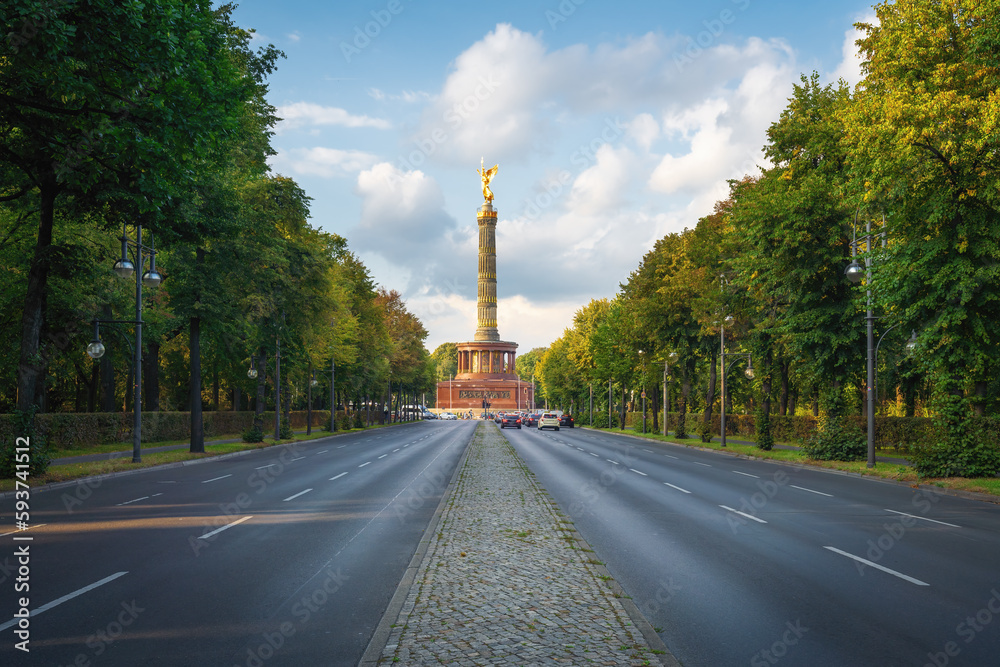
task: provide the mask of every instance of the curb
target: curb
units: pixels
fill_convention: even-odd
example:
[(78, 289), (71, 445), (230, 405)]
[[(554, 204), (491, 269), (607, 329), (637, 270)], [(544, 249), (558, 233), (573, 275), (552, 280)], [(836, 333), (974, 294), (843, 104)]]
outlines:
[(358, 665), (360, 667), (374, 667), (378, 665), (396, 620), (404, 605), (426, 554), (430, 547), (444, 510), (455, 491), (457, 478), (463, 469), (469, 453), (469, 445), (478, 429), (478, 425), (470, 437), (460, 458), (456, 464), (455, 470), (423, 535), (412, 558), (366, 648)]
[(1000, 496), (989, 494), (942, 487), (932, 484), (906, 482), (875, 477), (854, 472), (834, 469), (802, 463), (785, 461), (702, 447), (695, 444), (689, 445), (650, 439), (626, 433), (620, 433), (582, 427), (601, 433), (605, 433), (618, 437), (624, 437), (650, 444), (698, 450), (748, 460), (763, 461), (784, 466), (858, 478), (873, 482), (883, 483), (971, 500), (1000, 504)]

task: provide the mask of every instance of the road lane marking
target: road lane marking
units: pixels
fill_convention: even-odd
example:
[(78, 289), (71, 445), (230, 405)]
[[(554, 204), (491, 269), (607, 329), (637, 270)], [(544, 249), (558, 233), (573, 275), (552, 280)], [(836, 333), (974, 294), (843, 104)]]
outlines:
[(208, 533), (199, 536), (199, 539), (206, 539), (252, 518), (254, 517), (251, 515), (240, 519), (233, 522)]
[(393, 449), (393, 453), (398, 452), (401, 450), (398, 448), (394, 450)]
[(643, 476), (648, 476), (646, 473), (639, 471), (635, 469), (629, 468), (630, 471), (634, 472)]
[(821, 492), (811, 489), (804, 487), (793, 485), (789, 485), (793, 488), (828, 497), (835, 497), (831, 494)]
[(737, 474), (750, 477), (759, 479), (759, 476), (742, 472), (733, 470), (735, 471), (731, 471), (733, 472)]
[[(101, 586), (114, 580), (128, 573), (127, 571), (121, 571), (80, 589), (30, 611), (30, 617), (32, 618), (50, 609)], [(20, 620), (14, 619), (0, 625), (0, 632), (16, 625)]]
[(616, 465), (620, 465), (620, 463), (614, 460), (608, 459), (605, 460)]
[(227, 478), (232, 476), (232, 474), (228, 474), (222, 476), (207, 480), (202, 481), (202, 483), (207, 483), (216, 481)]
[(599, 455), (595, 453), (591, 452), (590, 455), (594, 456), (599, 458)]
[(388, 454), (384, 454), (380, 456), (379, 455), (378, 459), (381, 459), (386, 457), (387, 455)]
[(263, 466), (259, 466), (254, 469), (258, 470), (268, 468), (273, 466), (277, 464), (275, 463), (270, 463), (268, 464)]
[(370, 461), (363, 463), (358, 466), (359, 468), (364, 467), (370, 464), (372, 462)]
[(347, 472), (343, 472), (329, 479), (329, 481), (332, 481), (340, 478), (348, 474)]
[(339, 448), (337, 449), (342, 448), (346, 447), (346, 445), (341, 445), (336, 447)]
[(693, 462), (694, 464), (706, 467), (713, 467), (709, 464), (706, 464), (698, 462)]
[(586, 452), (585, 451), (583, 448), (577, 447), (578, 450), (582, 452)]
[(116, 506), (122, 506), (131, 504), (143, 500), (162, 495), (162, 493), (158, 493), (150, 496), (146, 496), (117, 504)]
[(888, 509), (884, 511), (886, 511), (923, 520), (932, 522), (951, 527), (959, 528), (960, 526), (953, 524), (928, 518)]
[(317, 454), (321, 454), (326, 453), (330, 450), (323, 450), (321, 451), (315, 453)]
[(718, 505), (722, 508), (757, 522), (764, 524), (768, 523), (768, 522), (755, 516), (735, 509), (724, 505)]
[(0, 534), (0, 537), (11, 535), (24, 532), (33, 528), (40, 528), (49, 524), (34, 524), (27, 527), (22, 530), (18, 530), (12, 531), (6, 533)]
[(290, 462), (301, 460), (302, 460), (307, 457), (302, 456), (304, 457), (297, 457), (290, 460)]
[(665, 456), (672, 459), (679, 460), (679, 457), (674, 456), (666, 454), (663, 455)]
[(691, 492), (685, 489), (675, 485), (665, 482), (663, 482), (663, 484), (674, 489), (686, 494), (690, 494)]
[(883, 571), (920, 586), (929, 586), (929, 584), (899, 572), (883, 566), (868, 560), (841, 550), (831, 546), (826, 546), (823, 548)]
[(309, 488), (291, 496), (283, 500), (283, 502), (287, 502), (299, 497), (313, 490), (312, 488)]

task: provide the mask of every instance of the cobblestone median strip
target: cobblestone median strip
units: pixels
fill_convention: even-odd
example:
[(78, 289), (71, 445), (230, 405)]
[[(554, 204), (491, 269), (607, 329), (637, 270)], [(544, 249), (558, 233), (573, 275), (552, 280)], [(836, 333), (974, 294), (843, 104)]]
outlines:
[(620, 590), (546, 493), (539, 486), (507, 440), (492, 423), (479, 425), (437, 528), (377, 664), (384, 665), (454, 664), (459, 665), (638, 665), (677, 664), (668, 653), (651, 647), (624, 608)]

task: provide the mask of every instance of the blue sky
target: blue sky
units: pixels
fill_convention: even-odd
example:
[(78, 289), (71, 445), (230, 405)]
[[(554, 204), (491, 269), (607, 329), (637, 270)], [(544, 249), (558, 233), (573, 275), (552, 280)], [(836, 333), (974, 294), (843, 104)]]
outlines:
[(381, 285), (400, 291), (429, 330), (428, 347), (471, 339), (476, 327), (476, 208), (483, 202), (477, 170), (481, 158), (500, 167), (492, 186), (499, 215), (497, 250), (500, 337), (519, 343), (521, 352), (551, 343), (571, 322), (573, 313), (594, 298), (611, 297), (659, 237), (695, 225), (727, 192), (726, 180), (756, 171), (768, 125), (778, 117), (800, 75), (817, 71), (825, 82), (842, 77), (853, 85), (859, 78), (852, 23), (874, 17), (869, 2), (848, 0), (814, 3), (753, 0), (712, 0), (703, 3), (582, 0), (487, 3), (399, 0), (343, 2), (249, 0), (237, 6), (235, 20), (287, 54), (270, 80), (270, 100), (280, 111), (272, 170), (297, 180), (312, 198), (312, 224), (344, 236)]

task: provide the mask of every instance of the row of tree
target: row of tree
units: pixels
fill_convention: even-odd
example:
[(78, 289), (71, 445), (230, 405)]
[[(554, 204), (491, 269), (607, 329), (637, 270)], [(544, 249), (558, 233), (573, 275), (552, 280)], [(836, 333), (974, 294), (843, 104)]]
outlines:
[[(0, 49), (0, 283), (0, 328), (13, 344), (0, 349), (0, 411), (131, 411), (133, 324), (100, 325), (108, 353), (96, 365), (83, 353), (93, 336), (92, 320), (135, 320), (135, 282), (118, 279), (109, 269), (125, 247), (119, 235), (135, 238), (140, 226), (145, 245), (154, 245), (162, 284), (143, 293), (143, 410), (192, 410), (192, 448), (200, 446), (197, 414), (203, 407), (240, 409), (255, 395), (258, 414), (265, 408), (279, 350), (285, 408), (300, 407), (315, 371), (335, 367), (341, 405), (423, 390), (433, 382), (433, 370), (422, 342), (428, 334), (397, 293), (380, 289), (342, 237), (315, 229), (309, 222), (309, 197), (290, 179), (270, 173), (267, 164), (276, 111), (266, 100), (266, 79), (283, 55), (271, 45), (253, 50), (250, 32), (233, 25), (231, 5), (213, 8), (210, 1), (164, 0), (148, 3), (95, 0), (86, 3), (16, 0), (4, 4)], [(330, 406), (329, 381), (315, 391), (318, 406)], [(249, 368), (259, 369), (256, 383), (247, 376)]]
[[(864, 78), (853, 91), (843, 82), (822, 86), (817, 75), (803, 76), (786, 108), (768, 130), (764, 153), (772, 166), (731, 184), (729, 196), (693, 228), (661, 238), (611, 301), (595, 301), (579, 311), (563, 336), (552, 344), (538, 365), (545, 393), (556, 401), (583, 403), (592, 385), (655, 389), (670, 364), (681, 413), (695, 403), (709, 415), (720, 399), (717, 393), (721, 326), (725, 327), (727, 353), (749, 353), (756, 376), (751, 383), (735, 372), (725, 378), (756, 413), (759, 437), (768, 440), (768, 415), (810, 407), (825, 417), (821, 427), (832, 438), (846, 428), (840, 416), (867, 408), (866, 339), (866, 310), (871, 302), (878, 351), (877, 386), (882, 410), (912, 415), (918, 404), (937, 421), (939, 436), (932, 450), (948, 471), (965, 475), (996, 472), (997, 446), (976, 436), (974, 415), (995, 414), (1000, 387), (996, 371), (1000, 352), (1000, 82), (1000, 3), (968, 0), (899, 0), (877, 5), (877, 24), (859, 24)], [(855, 287), (844, 276), (853, 257), (863, 269), (864, 281)]]

